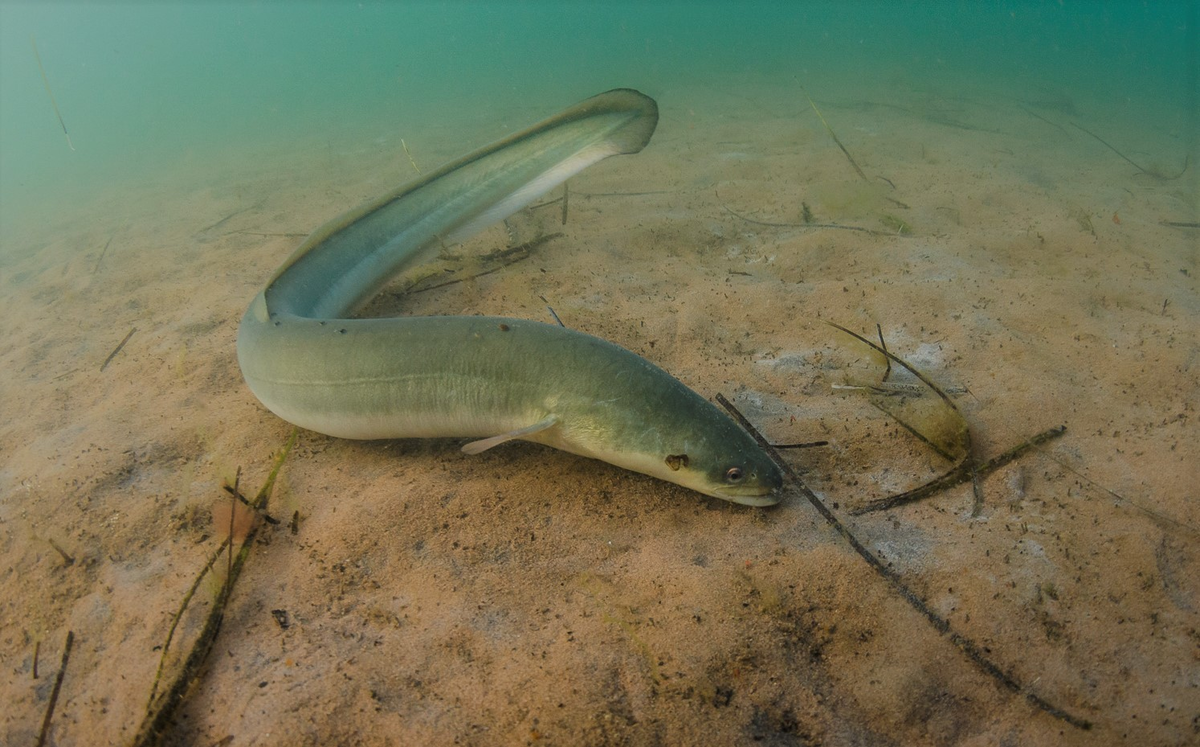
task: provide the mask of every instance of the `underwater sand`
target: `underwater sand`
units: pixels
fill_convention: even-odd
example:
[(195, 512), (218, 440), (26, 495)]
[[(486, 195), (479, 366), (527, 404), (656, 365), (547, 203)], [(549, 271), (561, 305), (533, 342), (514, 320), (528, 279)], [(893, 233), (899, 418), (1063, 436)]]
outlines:
[[(467, 457), (455, 440), (352, 442), (301, 431), (270, 505), (281, 525), (264, 527), (235, 590), (209, 663), (181, 709), (166, 744), (544, 744), (1169, 745), (1200, 740), (1200, 556), (1197, 232), (1160, 223), (1196, 220), (1195, 179), (1159, 180), (1140, 173), (1070, 123), (1103, 121), (1036, 103), (890, 87), (873, 94), (815, 96), (825, 116), (872, 181), (861, 182), (796, 90), (715, 86), (657, 93), (663, 117), (652, 144), (638, 157), (612, 159), (573, 179), (567, 226), (556, 203), (522, 214), (454, 251), (465, 258), (560, 230), (525, 259), (466, 283), (375, 304), (375, 313), (501, 314), (548, 320), (543, 295), (567, 325), (612, 340), (658, 363), (704, 396), (726, 393), (775, 442), (829, 440), (830, 446), (788, 453), (810, 487), (925, 601), (1021, 684), (1095, 728), (1086, 733), (1048, 715), (988, 677), (876, 575), (797, 493), (768, 510), (735, 506), (609, 466), (526, 443)], [(239, 466), (244, 491), (257, 491), (292, 428), (262, 408), (241, 382), (233, 344), (246, 303), (307, 231), (412, 175), (398, 138), (426, 168), (501, 134), (435, 129), (279, 156), (176, 167), (157, 183), (115, 188), (106, 202), (67, 211), (58, 224), (26, 228), (2, 254), (0, 500), (0, 743), (31, 744), (37, 739), (68, 629), (76, 637), (50, 732), (54, 744), (120, 744), (137, 731), (172, 614), (226, 529), (211, 517)], [(871, 336), (879, 323), (889, 347), (953, 393), (984, 459), (1060, 423), (1067, 433), (983, 480), (980, 516), (969, 484), (901, 509), (852, 518), (848, 510), (928, 480), (949, 466), (843, 381), (848, 339), (818, 321), (825, 318)], [(1132, 157), (1182, 162), (1180, 134), (1118, 130)], [(504, 116), (511, 130), (553, 113), (556, 107), (522, 106)], [(871, 233), (803, 226), (803, 203), (815, 220), (871, 228)], [(172, 647), (182, 651), (199, 625), (190, 615)], [(193, 613), (211, 603), (217, 584), (203, 583)], [(136, 331), (102, 371), (100, 366), (133, 327)]]

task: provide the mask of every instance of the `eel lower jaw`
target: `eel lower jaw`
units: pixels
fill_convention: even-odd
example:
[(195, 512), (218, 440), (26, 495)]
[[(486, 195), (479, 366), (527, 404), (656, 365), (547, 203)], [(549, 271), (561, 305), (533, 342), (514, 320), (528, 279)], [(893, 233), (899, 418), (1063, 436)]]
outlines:
[(778, 504), (782, 497), (782, 490), (774, 489), (763, 486), (746, 486), (724, 486), (714, 489), (712, 494), (718, 498), (742, 505), (761, 507), (770, 506)]

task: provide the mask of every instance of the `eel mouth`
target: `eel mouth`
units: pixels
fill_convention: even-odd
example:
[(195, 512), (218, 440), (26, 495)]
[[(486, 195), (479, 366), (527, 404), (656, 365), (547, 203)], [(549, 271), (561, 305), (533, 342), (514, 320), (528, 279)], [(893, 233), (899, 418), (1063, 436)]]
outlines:
[(775, 505), (780, 502), (782, 497), (781, 490), (762, 485), (742, 485), (738, 486), (723, 486), (715, 488), (713, 492), (715, 496), (737, 504), (761, 507)]

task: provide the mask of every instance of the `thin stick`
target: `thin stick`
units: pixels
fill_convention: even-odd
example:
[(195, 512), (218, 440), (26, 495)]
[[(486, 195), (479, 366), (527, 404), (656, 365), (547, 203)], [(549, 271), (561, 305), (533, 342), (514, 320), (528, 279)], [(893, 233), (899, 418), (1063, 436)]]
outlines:
[(560, 196), (539, 203), (528, 206), (525, 210), (529, 212), (561, 203), (564, 197)]
[[(236, 486), (229, 486), (227, 483), (222, 485), (222, 489), (231, 495), (233, 499), (241, 503), (248, 508), (258, 513), (264, 521), (271, 525), (276, 526), (280, 524), (280, 520), (274, 518), (263, 510), (259, 510), (255, 508), (250, 499), (245, 497)], [(240, 478), (240, 467), (238, 467), (238, 474), (235, 479)]]
[[(670, 190), (656, 190), (652, 191), (630, 192), (581, 192), (577, 191), (575, 195), (587, 198), (602, 197), (631, 197), (672, 194)], [(564, 198), (560, 196), (543, 201), (529, 206), (525, 209), (531, 211), (561, 203)]]
[(41, 639), (35, 641), (35, 646), (33, 654), (32, 671), (32, 679), (38, 679), (38, 667)]
[(108, 365), (123, 348), (138, 329), (134, 326), (129, 332), (104, 361), (99, 370), (103, 372)]
[(268, 199), (264, 198), (249, 206), (239, 209), (232, 212), (216, 222), (196, 231), (196, 235), (212, 231), (218, 228), (237, 216), (257, 209), (262, 207)]
[[(949, 396), (929, 378), (901, 358), (888, 351), (883, 343), (881, 328), (877, 324), (881, 345), (877, 345), (869, 340), (835, 323), (825, 320), (825, 323), (853, 337), (885, 357), (889, 362), (887, 372), (891, 372), (892, 360), (915, 376), (931, 391), (937, 395), (949, 409), (962, 427), (962, 456), (957, 458), (940, 444), (935, 442), (915, 427), (880, 405), (877, 401), (872, 404), (893, 418), (903, 427), (948, 461), (954, 464), (947, 474), (954, 474), (963, 469), (969, 473), (976, 467), (973, 451), (970, 429), (965, 419)], [(889, 382), (883, 381), (881, 387)]]
[(564, 235), (560, 232), (540, 236), (523, 244), (494, 252), (480, 258), (480, 262), (507, 258), (514, 255), (522, 255), (490, 269), (484, 270), (477, 273), (418, 288), (414, 287), (425, 279), (420, 280), (404, 289), (403, 293), (398, 295), (422, 293), (482, 277), (499, 271), (508, 266), (528, 258), (530, 252), (545, 243)]
[[(157, 698), (152, 694), (145, 716), (133, 742), (134, 747), (158, 744), (177, 707), (181, 703), (188, 688), (199, 674), (204, 662), (214, 646), (233, 587), (247, 559), (261, 524), (255, 523), (242, 540), (230, 571), (204, 620), (204, 624), (181, 668), (170, 687)], [(265, 510), (280, 470), (289, 452), (296, 442), (298, 431), (294, 429), (276, 459), (264, 485), (251, 503), (256, 510)], [(224, 549), (225, 540), (193, 583), (193, 591)], [(181, 618), (186, 607), (186, 598), (176, 617)], [(159, 681), (156, 674), (155, 691)], [(160, 661), (159, 675), (163, 669)]]
[(805, 95), (812, 108), (819, 118), (830, 136), (835, 143), (841, 150), (860, 178), (865, 181), (869, 181), (865, 174), (834, 132), (817, 107), (814, 101), (806, 93)]
[(37, 743), (38, 747), (41, 747), (46, 744), (53, 715), (59, 696), (74, 639), (74, 631), (68, 631), (62, 657), (61, 664), (51, 694)]
[(961, 418), (961, 414), (957, 407), (945, 392), (944, 392), (925, 375), (905, 361), (884, 348), (877, 345), (854, 332), (834, 322), (823, 320), (828, 325), (853, 337), (869, 347), (883, 355), (891, 361), (895, 362), (917, 378), (936, 394)]
[[(152, 708), (166, 663), (171, 644), (178, 625), (191, 600), (203, 579), (225, 551), (227, 546), (232, 544), (232, 531), (229, 536), (220, 544), (197, 575), (182, 600), (179, 608), (173, 618), (161, 649), (160, 660), (152, 685), (147, 705), (147, 713)], [(231, 490), (224, 486), (235, 498), (241, 498), (245, 503), (249, 504), (236, 488)], [(239, 465), (235, 479), (235, 485), (240, 475), (241, 469)]]
[(885, 232), (857, 226), (827, 223), (795, 223), (763, 221), (751, 218), (737, 212), (722, 202), (721, 207), (732, 215), (746, 222), (758, 225), (774, 227), (784, 227), (814, 229), (831, 229), (853, 231), (879, 236), (893, 237), (897, 235), (904, 236), (908, 234), (897, 234), (893, 232)]
[(885, 564), (867, 549), (804, 483), (798, 474), (740, 412), (719, 392), (715, 398), (754, 438), (831, 527), (915, 610), (927, 619), (938, 632), (946, 636), (979, 668), (1007, 689), (1023, 695), (1029, 703), (1048, 714), (1077, 728), (1086, 730), (1091, 728), (1091, 723), (1051, 704), (1021, 684), (988, 658), (980, 647), (964, 636), (951, 629), (949, 622), (934, 611)]
[(653, 190), (649, 191), (629, 192), (577, 192), (577, 194), (586, 197), (630, 197), (672, 194), (671, 190)]
[(949, 472), (915, 489), (873, 502), (851, 511), (851, 515), (858, 515), (890, 509), (917, 501), (958, 485), (974, 477), (982, 478), (1014, 461), (1027, 451), (1062, 435), (1066, 432), (1066, 427), (1061, 425), (1041, 432), (1001, 454), (977, 466), (967, 463), (960, 465)]
[(48, 77), (41, 60), (36, 44), (35, 38), (31, 35), (31, 43), (36, 60), (46, 89), (56, 115), (64, 133), (66, 140), (71, 151), (75, 151), (63, 119), (58, 107), (49, 82)]
[(561, 224), (565, 226), (567, 222), (569, 202), (569, 189), (568, 182), (564, 182), (563, 185), (562, 208), (561, 213)]
[(876, 326), (879, 342), (885, 357), (886, 366), (885, 371), (881, 379), (881, 383), (886, 383), (892, 372), (891, 358), (889, 356), (889, 352), (886, 346), (886, 342), (882, 334), (881, 324), (877, 323)]
[(47, 542), (58, 552), (63, 559), (66, 565), (69, 566), (73, 565), (76, 561), (76, 559), (70, 555), (53, 540), (48, 538), (47, 537)]
[(1168, 176), (1156, 170), (1148, 169), (1136, 163), (1098, 135), (1083, 127), (1075, 122), (1071, 122), (1072, 125), (1095, 139), (1112, 151), (1121, 158), (1133, 166), (1141, 172), (1148, 175), (1166, 181), (1171, 181), (1180, 178), (1187, 170), (1190, 158), (1190, 154), (1185, 154), (1184, 164), (1179, 173), (1173, 176)]
[(410, 163), (418, 175), (422, 174), (421, 169), (417, 165), (406, 144), (402, 137), (401, 142), (402, 148)]
[(539, 296), (539, 298), (548, 305), (546, 307), (549, 312), (557, 324), (561, 327), (565, 328), (565, 325), (554, 310), (549, 304), (548, 298), (547, 300), (544, 295)]
[(405, 289), (404, 294), (413, 294), (426, 292), (475, 279), (498, 272), (508, 266), (527, 259), (529, 255), (526, 253), (521, 256), (497, 266), (480, 272), (462, 277), (454, 278), (447, 281), (414, 289), (410, 288)]
[(268, 237), (279, 237), (296, 238), (308, 236), (309, 234), (304, 233), (289, 233), (267, 232), (262, 232), (246, 230), (233, 230), (224, 235), (235, 234), (241, 234)]
[(105, 245), (97, 261), (92, 274), (95, 275), (99, 270), (111, 243), (115, 237), (115, 232)]
[(1143, 173), (1149, 173), (1146, 168), (1133, 161), (1118, 150), (1113, 146), (1098, 135), (1083, 127), (1075, 122), (1071, 122), (1072, 125), (1095, 139), (1108, 148), (1121, 158)]
[(827, 446), (830, 442), (822, 440), (822, 441), (786, 444), (773, 444), (774, 449), (794, 449), (811, 448)]
[(1065, 134), (1070, 134), (1062, 126), (1034, 112), (1023, 106), (1020, 107), (1027, 114), (1048, 124), (1060, 130)]
[(1046, 453), (1046, 457), (1096, 489), (1107, 494), (1118, 503), (1129, 506), (1156, 522), (1169, 528), (1189, 534), (1194, 537), (1200, 538), (1200, 529), (1183, 521), (1142, 504), (1138, 501), (1118, 493), (1098, 482), (1066, 462), (1058, 458), (1051, 453)]
[(213, 553), (195, 578), (192, 585), (185, 594), (181, 602), (180, 607), (173, 619), (161, 649), (160, 662), (151, 689), (147, 710), (149, 710), (154, 701), (162, 674), (165, 667), (168, 653), (177, 627), (180, 622), (185, 611), (203, 579), (226, 549), (226, 541), (223, 541)]
[(973, 491), (973, 503), (971, 513), (971, 518), (977, 518), (982, 515), (985, 499), (982, 486), (981, 475), (976, 465), (972, 464), (970, 474)]
[(240, 482), (241, 466), (239, 466), (236, 471), (234, 484), (231, 498), (230, 515), (227, 540), (228, 554), (227, 579), (232, 574), (233, 566), (233, 540), (234, 520), (236, 515), (238, 498), (240, 497), (239, 486)]

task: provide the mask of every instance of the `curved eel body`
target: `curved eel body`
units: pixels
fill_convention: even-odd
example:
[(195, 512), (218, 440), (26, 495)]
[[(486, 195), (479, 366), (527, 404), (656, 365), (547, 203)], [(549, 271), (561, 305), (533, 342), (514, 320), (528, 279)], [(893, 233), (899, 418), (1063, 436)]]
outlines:
[(776, 504), (782, 474), (750, 436), (715, 406), (645, 359), (602, 339), (554, 325), (518, 319), (451, 316), (347, 319), (394, 275), (421, 262), (440, 247), (461, 240), (514, 212), (581, 170), (607, 156), (641, 151), (658, 123), (656, 102), (636, 91), (619, 89), (588, 99), (539, 124), (460, 159), (321, 227), (280, 267), (249, 306), (240, 325), (237, 346), (239, 364), (249, 388), (267, 408), (290, 423), (325, 434), (347, 438), (472, 437), (463, 450), (473, 454), (514, 438), (532, 441), (657, 477), (719, 498), (748, 505)]

